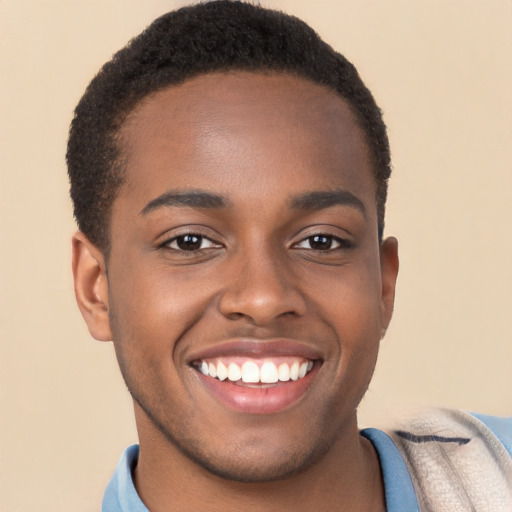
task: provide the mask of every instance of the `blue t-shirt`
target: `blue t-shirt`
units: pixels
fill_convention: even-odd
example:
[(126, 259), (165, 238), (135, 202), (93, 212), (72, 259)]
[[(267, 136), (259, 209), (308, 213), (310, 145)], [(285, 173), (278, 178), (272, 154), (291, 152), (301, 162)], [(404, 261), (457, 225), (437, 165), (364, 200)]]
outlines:
[[(385, 491), (387, 512), (419, 512), (418, 500), (408, 471), (402, 456), (389, 436), (379, 429), (369, 428), (361, 431), (361, 435), (368, 439), (373, 445), (377, 453), (381, 466)], [(139, 450), (138, 445), (131, 445), (123, 454), (112, 478), (108, 485), (103, 499), (102, 512), (148, 512), (147, 508), (140, 499), (135, 488), (132, 477), (132, 470), (137, 462)], [(512, 418), (500, 418), (477, 414), (473, 415), (488, 426), (512, 456)]]

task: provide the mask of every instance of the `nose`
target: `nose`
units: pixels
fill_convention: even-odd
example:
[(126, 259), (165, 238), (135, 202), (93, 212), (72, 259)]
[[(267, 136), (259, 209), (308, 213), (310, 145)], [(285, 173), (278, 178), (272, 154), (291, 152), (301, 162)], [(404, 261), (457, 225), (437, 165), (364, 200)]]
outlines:
[(219, 304), (220, 312), (226, 317), (233, 320), (244, 318), (258, 326), (266, 326), (283, 317), (300, 317), (304, 315), (306, 308), (306, 301), (298, 285), (297, 278), (292, 271), (288, 262), (279, 261), (273, 254), (261, 254), (242, 257), (240, 263), (232, 265), (230, 275), (225, 285)]

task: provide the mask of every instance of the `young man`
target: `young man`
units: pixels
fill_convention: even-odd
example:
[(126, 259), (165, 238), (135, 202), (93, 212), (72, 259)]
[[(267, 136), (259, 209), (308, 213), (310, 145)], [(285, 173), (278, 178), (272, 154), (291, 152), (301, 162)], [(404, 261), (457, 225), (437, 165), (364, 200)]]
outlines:
[(75, 212), (80, 231), (73, 237), (73, 265), (77, 302), (94, 338), (113, 341), (121, 371), (134, 402), (140, 445), (127, 449), (104, 496), (103, 511), (326, 510), (330, 511), (509, 510), (511, 499), (510, 422), (440, 411), (399, 431), (358, 430), (356, 411), (372, 376), (380, 342), (391, 319), (398, 266), (397, 241), (383, 236), (384, 210), (390, 167), (388, 140), (379, 109), (352, 65), (299, 20), (245, 3), (219, 1), (186, 8), (161, 17), (106, 64), (91, 83), (75, 112), (67, 154)]

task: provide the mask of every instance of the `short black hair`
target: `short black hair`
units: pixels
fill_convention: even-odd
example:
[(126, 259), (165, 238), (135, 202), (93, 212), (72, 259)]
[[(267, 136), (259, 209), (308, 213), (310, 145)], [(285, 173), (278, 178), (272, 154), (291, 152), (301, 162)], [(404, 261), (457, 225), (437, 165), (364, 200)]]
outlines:
[(348, 102), (365, 134), (371, 155), (377, 192), (376, 199), (378, 215), (379, 238), (382, 234), (388, 181), (390, 174), (390, 155), (388, 138), (381, 111), (352, 64), (323, 41), (307, 24), (292, 16), (245, 2), (226, 0), (218, 0), (185, 7), (161, 16), (104, 65), (88, 86), (76, 108), (71, 125), (66, 156), (75, 216), (79, 228), (91, 241), (107, 254), (110, 246), (109, 228), (112, 205), (124, 178), (122, 156), (116, 140), (119, 130), (127, 116), (144, 97), (168, 86), (181, 83), (201, 74), (233, 70), (282, 72), (305, 78), (334, 90)]

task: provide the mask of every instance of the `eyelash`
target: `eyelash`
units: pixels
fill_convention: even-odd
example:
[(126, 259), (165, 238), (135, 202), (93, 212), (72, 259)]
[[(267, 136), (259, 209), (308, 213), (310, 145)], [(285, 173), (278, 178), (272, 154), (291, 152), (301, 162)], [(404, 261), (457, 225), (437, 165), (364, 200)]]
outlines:
[[(197, 233), (189, 232), (191, 233), (184, 233), (173, 237), (164, 242), (161, 247), (167, 248), (172, 250), (187, 253), (194, 253), (200, 251), (204, 251), (209, 249), (221, 247), (221, 245), (204, 235)], [(190, 249), (186, 249), (182, 247), (173, 247), (173, 244), (179, 244), (181, 238), (184, 243), (187, 238), (196, 239), (198, 244), (202, 245), (202, 242), (206, 241), (210, 243), (210, 246), (205, 248), (203, 247), (194, 248)]]
[[(323, 233), (316, 233), (308, 236), (293, 244), (292, 248), (303, 249), (309, 251), (313, 251), (317, 253), (324, 253), (353, 248), (353, 244), (348, 240), (334, 235)], [(217, 243), (206, 236), (198, 233), (191, 232), (182, 234), (172, 237), (160, 245), (162, 247), (185, 253), (196, 253), (200, 251), (204, 251), (215, 248), (220, 248), (221, 244)], [(185, 248), (179, 246), (180, 242), (187, 243), (187, 239), (194, 244), (199, 244), (199, 247)], [(311, 245), (313, 243), (318, 243), (327, 245), (327, 247), (321, 248), (316, 248)], [(204, 241), (209, 243), (209, 247), (201, 247)], [(301, 245), (308, 242), (310, 243), (309, 249)], [(338, 245), (332, 248), (333, 243)]]
[[(292, 246), (299, 249), (305, 249), (309, 251), (314, 251), (317, 253), (339, 251), (345, 249), (349, 249), (353, 247), (352, 242), (347, 239), (342, 238), (331, 234), (323, 233), (316, 233), (308, 236), (302, 239)], [(322, 239), (320, 238), (326, 239), (329, 246), (325, 248), (317, 248), (311, 247), (311, 242), (315, 239)], [(301, 244), (308, 241), (310, 244), (310, 248), (301, 247)], [(333, 242), (337, 244), (337, 247), (332, 247)], [(317, 242), (322, 243), (321, 240)]]

